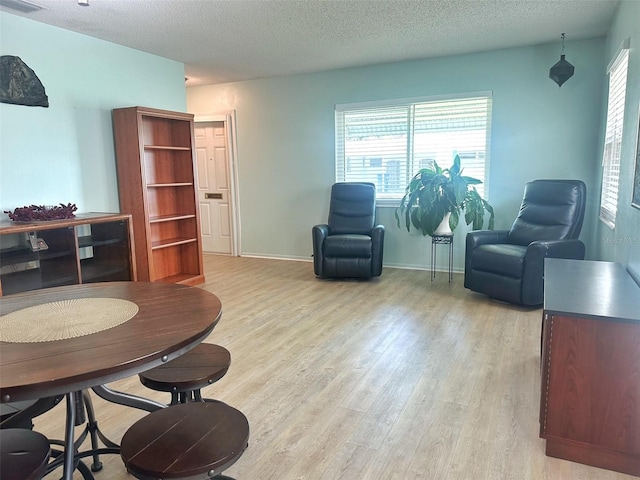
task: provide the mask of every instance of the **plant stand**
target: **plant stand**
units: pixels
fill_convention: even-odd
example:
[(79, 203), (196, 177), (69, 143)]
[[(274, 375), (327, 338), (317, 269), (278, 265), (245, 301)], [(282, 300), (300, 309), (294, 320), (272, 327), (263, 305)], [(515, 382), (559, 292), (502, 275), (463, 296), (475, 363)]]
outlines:
[(437, 257), (436, 252), (438, 244), (445, 245), (449, 245), (448, 270), (448, 278), (451, 283), (453, 276), (453, 234), (450, 235), (436, 235), (432, 236), (431, 257), (431, 281), (435, 280), (436, 268), (436, 261)]

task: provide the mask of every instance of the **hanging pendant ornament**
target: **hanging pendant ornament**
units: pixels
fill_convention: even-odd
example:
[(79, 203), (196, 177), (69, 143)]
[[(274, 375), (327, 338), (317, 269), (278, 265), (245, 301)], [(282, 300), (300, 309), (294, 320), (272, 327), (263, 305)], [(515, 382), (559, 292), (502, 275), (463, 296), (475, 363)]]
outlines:
[(565, 33), (561, 33), (562, 47), (560, 60), (550, 68), (549, 77), (561, 87), (569, 78), (573, 76), (575, 70), (574, 66), (565, 59), (564, 49), (564, 45)]

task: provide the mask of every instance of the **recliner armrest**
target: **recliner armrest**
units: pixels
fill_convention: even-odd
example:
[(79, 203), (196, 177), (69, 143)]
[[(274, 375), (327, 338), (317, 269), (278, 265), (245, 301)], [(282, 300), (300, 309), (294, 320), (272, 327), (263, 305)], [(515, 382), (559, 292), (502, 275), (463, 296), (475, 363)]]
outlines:
[(312, 227), (312, 232), (314, 240), (315, 240), (316, 235), (317, 235), (321, 236), (319, 238), (323, 239), (327, 237), (329, 233), (329, 226), (326, 224), (319, 224)]
[(467, 253), (479, 246), (485, 244), (496, 244), (507, 243), (509, 230), (478, 230), (467, 233), (466, 240), (466, 247)]
[(372, 241), (374, 242), (380, 239), (384, 235), (385, 231), (385, 226), (383, 225), (378, 225), (374, 226), (371, 232)]
[(585, 246), (583, 242), (577, 239), (568, 239), (566, 240), (536, 241), (529, 244), (524, 258), (524, 269), (523, 286), (526, 285), (522, 292), (523, 304), (532, 305), (541, 303), (543, 296), (544, 258), (551, 258), (584, 259), (585, 253)]
[(314, 260), (314, 271), (316, 275), (321, 276), (323, 275), (323, 247), (324, 239), (329, 235), (329, 228), (328, 224), (320, 224), (312, 227), (313, 256)]
[(382, 272), (385, 228), (384, 225), (375, 225), (371, 232), (372, 246), (372, 276), (380, 276)]
[(586, 249), (584, 243), (578, 239), (568, 239), (564, 240), (538, 241), (532, 242), (527, 248), (527, 252), (525, 256), (525, 262), (527, 261), (527, 257), (549, 258), (584, 259)]

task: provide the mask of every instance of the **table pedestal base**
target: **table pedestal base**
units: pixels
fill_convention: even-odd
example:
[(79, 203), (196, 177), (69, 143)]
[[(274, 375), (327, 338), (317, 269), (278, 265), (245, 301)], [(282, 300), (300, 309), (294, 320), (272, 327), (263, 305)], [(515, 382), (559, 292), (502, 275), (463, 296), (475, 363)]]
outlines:
[[(94, 478), (91, 472), (101, 471), (102, 465), (99, 455), (104, 454), (119, 454), (120, 450), (119, 446), (107, 438), (99, 429), (96, 419), (91, 399), (87, 391), (75, 391), (66, 394), (66, 410), (65, 437), (64, 441), (51, 440), (51, 444), (63, 446), (63, 451), (55, 451), (51, 452), (55, 458), (47, 467), (47, 474), (63, 465), (63, 480), (72, 480), (74, 470), (78, 469), (86, 480)], [(75, 440), (75, 427), (84, 424), (86, 424), (83, 432), (77, 440)], [(89, 436), (91, 448), (81, 453), (80, 448)], [(90, 469), (80, 460), (86, 457), (93, 457)], [(102, 442), (106, 448), (99, 448), (98, 440)]]

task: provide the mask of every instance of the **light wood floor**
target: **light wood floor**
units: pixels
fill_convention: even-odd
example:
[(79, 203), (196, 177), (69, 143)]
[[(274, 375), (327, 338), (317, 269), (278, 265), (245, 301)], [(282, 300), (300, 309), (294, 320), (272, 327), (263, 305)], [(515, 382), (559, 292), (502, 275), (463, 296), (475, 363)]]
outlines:
[[(225, 473), (240, 480), (491, 479), (606, 480), (635, 478), (544, 456), (544, 441), (538, 438), (540, 310), (520, 308), (495, 302), (462, 288), (463, 277), (458, 273), (450, 285), (442, 272), (432, 283), (428, 272), (385, 268), (382, 276), (371, 281), (322, 281), (314, 278), (312, 263), (205, 255), (207, 283), (202, 287), (218, 295), (223, 305), (223, 318), (207, 341), (225, 346), (232, 354), (232, 367), (222, 380), (204, 390), (204, 395), (224, 401), (246, 413), (252, 428), (249, 447), (239, 461)], [(101, 429), (116, 441), (143, 412), (94, 400)], [(61, 436), (65, 408), (59, 406), (36, 420), (36, 429), (52, 436)], [(118, 456), (104, 456), (105, 468), (96, 475), (97, 480), (130, 480)], [(135, 377), (110, 385), (115, 388), (161, 400), (167, 396), (143, 388)]]

